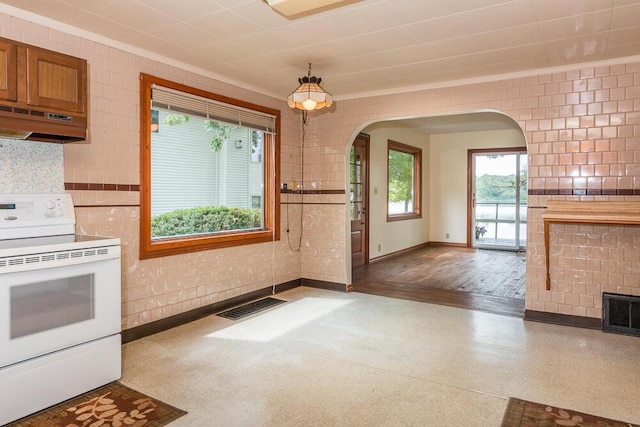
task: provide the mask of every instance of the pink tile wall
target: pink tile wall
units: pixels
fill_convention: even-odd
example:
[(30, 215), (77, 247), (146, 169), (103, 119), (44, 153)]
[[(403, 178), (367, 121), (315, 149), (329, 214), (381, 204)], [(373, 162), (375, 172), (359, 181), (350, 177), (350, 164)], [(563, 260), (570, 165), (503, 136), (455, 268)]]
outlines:
[[(354, 133), (370, 123), (384, 119), (493, 110), (507, 114), (521, 126), (527, 140), (529, 156), (529, 213), (526, 309), (597, 318), (601, 317), (601, 291), (612, 291), (629, 294), (640, 294), (640, 263), (633, 260), (638, 249), (634, 237), (638, 227), (601, 227), (586, 226), (579, 229), (555, 226), (551, 230), (553, 252), (563, 255), (555, 258), (551, 267), (551, 291), (546, 291), (542, 217), (548, 199), (575, 200), (640, 200), (640, 63), (630, 63), (598, 67), (592, 67), (515, 79), (337, 102), (334, 111), (326, 115), (319, 115), (315, 123), (314, 146), (325, 147), (324, 161), (306, 167), (308, 180), (334, 169), (336, 174), (333, 184), (338, 188), (344, 188), (344, 156)], [(312, 266), (319, 261), (303, 256), (303, 274), (306, 278), (314, 273)], [(308, 234), (321, 236), (325, 225), (316, 224)], [(347, 244), (343, 240), (334, 242), (333, 249), (338, 251)], [(594, 254), (606, 254), (610, 258), (597, 260)], [(340, 218), (340, 208), (336, 207), (332, 216)], [(330, 249), (324, 255), (330, 257)]]

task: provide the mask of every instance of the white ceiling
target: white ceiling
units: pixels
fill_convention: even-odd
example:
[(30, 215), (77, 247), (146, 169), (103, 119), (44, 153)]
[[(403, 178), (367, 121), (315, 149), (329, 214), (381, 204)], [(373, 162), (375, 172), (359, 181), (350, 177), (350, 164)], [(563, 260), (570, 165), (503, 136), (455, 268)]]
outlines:
[(180, 62), (188, 68), (201, 70), (217, 78), (284, 99), (297, 85), (297, 78), (307, 73), (307, 62), (313, 63), (313, 74), (323, 78), (323, 87), (339, 100), (357, 97), (367, 94), (399, 92), (470, 79), (486, 79), (499, 74), (605, 60), (640, 55), (640, 0), (351, 0), (344, 6), (289, 20), (275, 12), (261, 0), (0, 0), (0, 11), (45, 24), (57, 25), (46, 18), (66, 24), (57, 27), (88, 37), (95, 33), (97, 41), (106, 38), (166, 57), (170, 63)]

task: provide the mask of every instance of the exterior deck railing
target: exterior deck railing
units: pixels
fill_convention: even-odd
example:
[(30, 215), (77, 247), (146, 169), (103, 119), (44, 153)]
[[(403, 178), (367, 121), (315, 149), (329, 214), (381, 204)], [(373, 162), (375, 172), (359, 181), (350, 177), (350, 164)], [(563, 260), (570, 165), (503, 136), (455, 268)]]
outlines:
[[(515, 241), (516, 237), (515, 226), (516, 228), (516, 203), (510, 202), (477, 202), (475, 209), (475, 222), (476, 230), (480, 227), (484, 226), (486, 230), (486, 234), (479, 236), (476, 233), (476, 242), (488, 245), (526, 246), (526, 228), (527, 218), (526, 205), (520, 205), (519, 225), (521, 228), (519, 237), (520, 243)], [(500, 224), (513, 225), (507, 229), (504, 227), (500, 227)]]

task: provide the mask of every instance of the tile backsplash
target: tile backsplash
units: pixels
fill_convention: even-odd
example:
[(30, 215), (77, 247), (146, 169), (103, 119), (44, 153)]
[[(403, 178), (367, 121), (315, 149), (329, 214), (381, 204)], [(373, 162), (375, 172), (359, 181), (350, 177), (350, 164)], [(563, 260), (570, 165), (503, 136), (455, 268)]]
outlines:
[(0, 193), (51, 193), (64, 191), (64, 172), (63, 149), (62, 145), (49, 143), (4, 139), (0, 139)]

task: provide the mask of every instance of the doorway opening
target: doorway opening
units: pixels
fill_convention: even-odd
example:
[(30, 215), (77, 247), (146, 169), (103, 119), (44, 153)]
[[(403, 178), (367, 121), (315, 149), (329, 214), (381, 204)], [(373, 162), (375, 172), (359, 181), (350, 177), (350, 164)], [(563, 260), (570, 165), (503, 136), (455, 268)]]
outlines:
[(469, 200), (470, 212), (469, 225), (470, 246), (477, 248), (522, 251), (526, 250), (527, 232), (527, 176), (528, 166), (526, 149), (522, 147), (498, 149), (469, 149), (470, 184)]
[[(521, 317), (524, 312), (524, 294), (526, 290), (526, 257), (527, 231), (526, 224), (527, 166), (526, 143), (523, 131), (513, 119), (495, 110), (438, 116), (387, 120), (366, 124), (354, 137), (353, 147), (349, 146), (345, 160), (347, 168), (347, 245), (348, 281), (354, 291), (474, 309)], [(420, 195), (423, 206), (420, 216), (402, 221), (390, 221), (388, 213), (389, 157), (387, 147), (390, 140), (421, 149), (422, 174)], [(481, 203), (492, 203), (498, 214), (490, 217), (484, 207), (472, 208), (471, 183), (479, 184), (471, 173), (469, 149), (479, 152), (477, 170), (485, 166), (480, 163), (490, 156), (506, 157), (516, 165), (513, 172), (499, 179), (512, 179), (510, 193), (493, 200), (482, 198)], [(370, 177), (363, 185), (361, 166), (356, 155), (359, 149), (357, 140), (363, 133), (369, 136), (365, 173)], [(476, 222), (487, 230), (481, 238), (475, 239)], [(494, 245), (488, 244), (489, 230), (495, 234), (496, 228), (498, 232)], [(510, 240), (501, 241), (508, 233), (504, 227), (511, 228)], [(366, 222), (365, 230), (358, 229)]]

